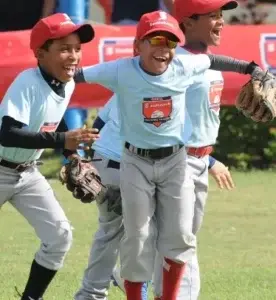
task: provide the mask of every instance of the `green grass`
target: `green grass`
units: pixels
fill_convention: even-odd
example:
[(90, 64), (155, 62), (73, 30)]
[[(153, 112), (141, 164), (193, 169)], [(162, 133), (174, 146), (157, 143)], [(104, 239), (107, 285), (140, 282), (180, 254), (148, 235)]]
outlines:
[[(200, 300), (276, 300), (276, 211), (275, 190), (276, 174), (272, 172), (257, 172), (245, 173), (233, 172), (236, 188), (233, 192), (219, 191), (212, 180), (203, 228), (199, 235), (199, 254), (202, 276), (202, 291)], [(95, 205), (84, 205), (73, 199), (65, 189), (54, 177), (58, 174), (60, 158), (48, 153), (49, 158), (45, 158), (45, 164), (42, 169), (44, 174), (48, 177), (74, 228), (74, 244), (66, 259), (65, 266), (58, 274), (46, 295), (46, 299), (57, 300), (70, 300), (80, 284), (83, 272), (86, 266), (89, 249), (93, 235), (97, 226), (97, 211)], [(19, 300), (14, 290), (15, 285), (21, 290), (23, 289), (34, 253), (40, 244), (32, 229), (10, 205), (6, 203), (0, 212), (0, 226), (1, 230), (0, 241), (0, 300)], [(118, 289), (111, 288), (109, 300), (118, 300), (125, 299)]]

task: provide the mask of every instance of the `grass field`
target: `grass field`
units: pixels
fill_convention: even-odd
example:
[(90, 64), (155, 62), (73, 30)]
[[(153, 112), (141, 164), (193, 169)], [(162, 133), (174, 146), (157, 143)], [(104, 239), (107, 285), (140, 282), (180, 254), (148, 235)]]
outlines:
[[(231, 192), (217, 190), (213, 181), (211, 182), (209, 199), (204, 224), (199, 236), (199, 253), (202, 275), (202, 291), (200, 300), (276, 300), (276, 205), (275, 197), (276, 187), (276, 172), (263, 172), (241, 173), (234, 171), (233, 175), (237, 188)], [(74, 244), (66, 259), (65, 267), (58, 274), (47, 294), (45, 299), (54, 300), (70, 300), (79, 286), (86, 263), (91, 240), (97, 225), (97, 213), (95, 205), (83, 205), (72, 199), (70, 195), (54, 178), (57, 174), (59, 158), (54, 159), (47, 159), (42, 171), (49, 179), (68, 216), (74, 227)], [(1, 230), (0, 241), (0, 300), (19, 300), (14, 290), (15, 285), (22, 291), (28, 274), (30, 263), (39, 244), (32, 229), (24, 220), (8, 203), (0, 212), (0, 226)], [(125, 298), (117, 289), (111, 288), (109, 300), (120, 300)]]

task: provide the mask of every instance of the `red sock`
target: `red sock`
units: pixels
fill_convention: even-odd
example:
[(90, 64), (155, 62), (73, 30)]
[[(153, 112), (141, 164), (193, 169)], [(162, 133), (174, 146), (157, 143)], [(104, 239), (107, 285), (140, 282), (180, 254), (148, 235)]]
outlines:
[(177, 296), (180, 284), (185, 267), (185, 264), (178, 263), (167, 258), (165, 258), (165, 265), (163, 268), (163, 287), (162, 300), (177, 300)]
[(124, 281), (124, 285), (126, 292), (127, 300), (142, 300), (142, 287), (143, 283), (141, 282), (133, 282), (126, 280)]

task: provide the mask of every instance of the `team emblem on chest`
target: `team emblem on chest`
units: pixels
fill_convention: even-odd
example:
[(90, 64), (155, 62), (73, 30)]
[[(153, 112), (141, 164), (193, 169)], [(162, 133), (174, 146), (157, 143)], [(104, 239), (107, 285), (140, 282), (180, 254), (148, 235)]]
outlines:
[(223, 80), (215, 80), (217, 81), (212, 81), (210, 84), (209, 98), (210, 104), (210, 108), (216, 111), (219, 111), (220, 108), (221, 98), (223, 88), (223, 84), (224, 84)]
[(58, 125), (58, 122), (45, 122), (42, 126), (40, 130), (42, 132), (55, 132)]
[(153, 124), (154, 126), (158, 127), (162, 124), (170, 120), (171, 120), (172, 106), (172, 101), (171, 96), (167, 96), (169, 97), (160, 97), (144, 98), (143, 101), (143, 108), (144, 122), (147, 123)]

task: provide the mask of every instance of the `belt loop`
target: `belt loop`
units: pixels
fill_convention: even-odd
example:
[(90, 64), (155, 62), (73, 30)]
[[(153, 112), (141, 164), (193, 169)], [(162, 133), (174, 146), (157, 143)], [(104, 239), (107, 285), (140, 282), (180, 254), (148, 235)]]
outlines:
[(89, 155), (90, 153), (90, 158), (93, 159), (95, 154), (95, 150), (91, 148), (90, 147), (90, 151)]
[(134, 148), (131, 144), (129, 147), (130, 152), (134, 153)]

